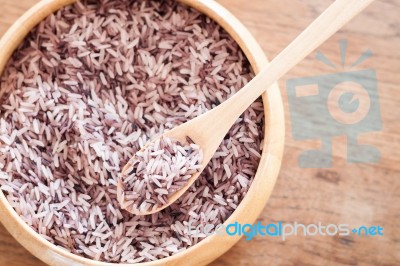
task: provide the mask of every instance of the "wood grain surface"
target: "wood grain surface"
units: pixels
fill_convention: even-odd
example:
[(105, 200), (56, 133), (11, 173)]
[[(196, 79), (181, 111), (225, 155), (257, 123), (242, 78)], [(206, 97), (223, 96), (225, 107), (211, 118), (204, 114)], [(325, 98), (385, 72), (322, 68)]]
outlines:
[[(259, 236), (250, 241), (243, 240), (211, 265), (400, 265), (400, 231), (398, 222), (400, 218), (400, 68), (400, 2), (395, 0), (378, 0), (323, 45), (320, 49), (333, 63), (340, 65), (340, 55), (338, 41), (342, 39), (348, 39), (347, 61), (354, 62), (366, 49), (371, 49), (374, 55), (356, 69), (375, 69), (377, 74), (381, 116), (383, 124), (383, 131), (360, 134), (358, 142), (377, 146), (381, 153), (381, 161), (376, 164), (349, 164), (346, 157), (347, 141), (345, 136), (333, 137), (333, 167), (328, 169), (300, 168), (298, 162), (299, 154), (304, 151), (318, 148), (320, 144), (318, 140), (306, 141), (297, 141), (293, 139), (286, 88), (286, 81), (292, 78), (312, 76), (343, 71), (326, 66), (316, 59), (314, 53), (297, 66), (279, 82), (283, 93), (286, 115), (286, 143), (282, 169), (277, 184), (270, 200), (259, 220), (264, 224), (272, 222), (299, 223), (349, 224), (354, 227), (364, 225), (368, 226), (379, 225), (384, 228), (384, 236), (358, 236), (352, 235), (344, 237), (334, 236), (293, 236), (284, 241), (277, 238)], [(302, 30), (333, 1), (330, 0), (218, 0), (240, 19), (250, 30), (262, 46), (269, 58), (273, 58)], [(20, 246), (0, 224), (0, 265), (17, 266), (44, 265)], [(0, 35), (28, 8), (38, 0), (0, 0)], [(320, 103), (315, 109), (324, 108), (324, 103)]]

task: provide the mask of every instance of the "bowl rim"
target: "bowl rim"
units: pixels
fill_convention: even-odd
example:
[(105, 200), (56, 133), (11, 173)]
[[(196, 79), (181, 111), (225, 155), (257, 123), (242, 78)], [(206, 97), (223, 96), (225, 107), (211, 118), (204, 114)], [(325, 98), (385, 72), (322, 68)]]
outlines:
[[(264, 144), (258, 168), (252, 183), (247, 193), (231, 216), (224, 223), (225, 225), (237, 221), (240, 213), (245, 213), (240, 219), (245, 223), (253, 223), (260, 214), (268, 200), (276, 181), (280, 169), (284, 146), (285, 134), (284, 109), (281, 95), (277, 82), (271, 88), (262, 95), (264, 110)], [(0, 220), (13, 237), (25, 248), (41, 260), (51, 265), (115, 265), (115, 263), (97, 261), (75, 254), (53, 244), (42, 237), (27, 224), (22, 219), (11, 206), (0, 188)], [(263, 50), (245, 26), (232, 14), (221, 5), (213, 0), (176, 0), (187, 5), (210, 17), (229, 33), (232, 38), (239, 44), (255, 73), (259, 72), (268, 62)], [(76, 1), (77, 0), (42, 0), (27, 11), (10, 27), (0, 40), (0, 75), (14, 51), (33, 27), (46, 17), (57, 10)], [(146, 265), (161, 265), (206, 264), (212, 261), (224, 253), (240, 240), (241, 236), (218, 236), (214, 234), (183, 251), (165, 258), (150, 262), (146, 262)], [(144, 263), (119, 263), (119, 265), (144, 265)], [(190, 254), (190, 262), (186, 261)], [(203, 251), (201, 255), (195, 254)], [(0, 98), (2, 94), (0, 89)]]

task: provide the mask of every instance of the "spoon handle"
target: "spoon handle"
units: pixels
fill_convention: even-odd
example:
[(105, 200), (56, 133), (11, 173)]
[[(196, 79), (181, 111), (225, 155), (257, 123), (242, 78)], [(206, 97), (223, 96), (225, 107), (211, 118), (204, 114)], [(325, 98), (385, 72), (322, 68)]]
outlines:
[[(221, 140), (229, 129), (243, 112), (269, 87), (286, 73), (336, 32), (350, 20), (375, 0), (336, 0), (288, 46), (245, 86), (233, 96), (215, 108), (191, 121), (201, 126), (202, 134), (215, 136), (212, 144), (208, 141), (216, 150)], [(209, 119), (211, 115), (216, 119)]]

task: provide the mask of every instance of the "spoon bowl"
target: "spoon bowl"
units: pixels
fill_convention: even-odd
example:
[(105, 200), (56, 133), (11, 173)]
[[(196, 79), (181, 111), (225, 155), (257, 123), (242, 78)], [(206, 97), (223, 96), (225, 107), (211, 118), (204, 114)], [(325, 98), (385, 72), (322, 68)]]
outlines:
[[(187, 181), (187, 183), (178, 190), (173, 193), (169, 196), (167, 204), (157, 205), (157, 207), (146, 210), (141, 210), (138, 208), (134, 208), (125, 204), (124, 197), (124, 191), (122, 178), (118, 180), (117, 187), (117, 199), (121, 207), (131, 213), (137, 215), (149, 215), (160, 211), (168, 207), (186, 192), (192, 184), (196, 181), (198, 177), (206, 166), (207, 165), (202, 163), (207, 159), (207, 163), (212, 158), (203, 158), (201, 164), (202, 166), (197, 173), (193, 174)], [(189, 140), (194, 143), (192, 137), (186, 135), (184, 130), (180, 129), (180, 127), (186, 124), (181, 124), (183, 125), (174, 128), (164, 133), (149, 141), (143, 146), (139, 152), (143, 151), (151, 144), (155, 142), (159, 139), (163, 137), (173, 139), (182, 143), (188, 143), (189, 145)], [(136, 159), (134, 155), (129, 161), (122, 170), (122, 177), (126, 176), (130, 170), (132, 166), (132, 161)]]

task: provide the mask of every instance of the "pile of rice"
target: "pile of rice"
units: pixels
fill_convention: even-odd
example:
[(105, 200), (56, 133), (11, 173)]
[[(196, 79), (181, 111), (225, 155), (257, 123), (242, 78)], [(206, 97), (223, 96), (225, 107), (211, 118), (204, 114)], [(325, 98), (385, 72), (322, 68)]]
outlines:
[(196, 182), (178, 201), (159, 213), (146, 216), (136, 216), (120, 209), (115, 189), (121, 169), (128, 161), (150, 138), (199, 115), (219, 104), (246, 84), (252, 77), (252, 70), (239, 47), (224, 30), (207, 17), (174, 1), (136, 0), (92, 0), (80, 2), (62, 9), (47, 18), (32, 31), (12, 57), (1, 78), (0, 137), (0, 185), (10, 204), (25, 222), (45, 239), (74, 253), (97, 260), (111, 262), (139, 262), (157, 260), (179, 252), (201, 241), (206, 236), (189, 234), (188, 227), (189, 218), (193, 225), (209, 223), (216, 225), (225, 221), (237, 207), (248, 190), (258, 165), (263, 133), (263, 107), (260, 101), (255, 102), (237, 121), (225, 138), (214, 157)]
[(162, 136), (154, 141), (149, 143), (141, 150), (137, 152), (124, 168), (122, 172), (122, 178), (118, 180), (117, 191), (117, 198), (122, 208), (134, 214), (140, 215), (152, 212), (169, 203), (169, 197), (177, 191), (184, 187), (192, 176), (200, 171), (202, 159), (202, 152), (199, 146), (191, 142), (184, 143), (168, 137)]

